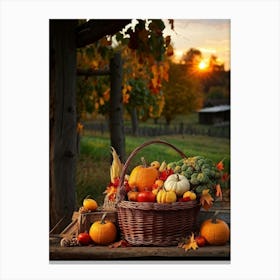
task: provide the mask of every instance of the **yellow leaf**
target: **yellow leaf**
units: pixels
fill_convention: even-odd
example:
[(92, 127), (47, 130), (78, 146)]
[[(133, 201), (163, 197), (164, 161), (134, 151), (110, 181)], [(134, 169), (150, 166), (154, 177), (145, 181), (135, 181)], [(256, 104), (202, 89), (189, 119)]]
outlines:
[(152, 64), (151, 71), (154, 77), (157, 77), (158, 75), (158, 70), (156, 65), (154, 64), (153, 66)]
[(182, 245), (182, 248), (186, 249), (184, 250), (187, 251), (191, 249), (195, 250), (199, 247), (198, 246), (195, 240), (194, 233), (192, 233), (192, 234), (188, 239), (186, 243)]
[(202, 191), (202, 194), (200, 198), (200, 202), (202, 206), (205, 210), (209, 210), (212, 207), (214, 199), (212, 197), (209, 193), (209, 189), (207, 189)]
[(129, 103), (129, 101), (130, 95), (128, 94), (123, 94), (123, 103), (125, 104)]
[(101, 97), (100, 96), (99, 102), (102, 107), (105, 103), (103, 98)]
[(158, 86), (158, 81), (157, 77), (154, 77), (151, 81), (154, 89), (155, 88)]

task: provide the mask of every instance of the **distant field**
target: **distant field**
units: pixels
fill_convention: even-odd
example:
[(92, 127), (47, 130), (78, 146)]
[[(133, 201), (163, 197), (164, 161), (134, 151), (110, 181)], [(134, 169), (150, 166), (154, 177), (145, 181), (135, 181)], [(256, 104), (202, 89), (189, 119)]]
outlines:
[[(84, 197), (89, 194), (96, 198), (99, 203), (103, 203), (104, 195), (102, 194), (110, 180), (110, 139), (108, 134), (99, 135), (90, 133), (86, 131), (81, 139), (80, 152), (80, 156), (77, 165), (77, 205), (80, 206)], [(211, 159), (216, 163), (224, 158), (225, 169), (228, 173), (230, 169), (230, 140), (225, 138), (219, 138), (204, 136), (200, 136), (180, 135), (174, 136), (161, 136), (160, 139), (167, 141), (183, 151), (187, 156), (202, 155)], [(159, 144), (155, 144), (146, 147), (137, 154), (131, 164), (129, 172), (134, 166), (139, 164), (142, 156), (149, 162), (156, 160), (161, 161), (165, 160), (167, 162), (178, 160), (180, 157), (172, 148)], [(156, 138), (126, 136), (126, 159), (133, 150), (144, 142)]]

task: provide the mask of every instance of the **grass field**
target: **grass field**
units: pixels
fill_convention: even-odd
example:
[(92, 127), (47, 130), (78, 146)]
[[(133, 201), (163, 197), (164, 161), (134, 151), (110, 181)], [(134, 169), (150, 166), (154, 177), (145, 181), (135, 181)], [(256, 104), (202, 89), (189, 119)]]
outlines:
[[(108, 134), (101, 135), (91, 134), (85, 131), (81, 139), (80, 154), (77, 164), (77, 172), (76, 176), (77, 188), (77, 206), (79, 207), (82, 203), (83, 198), (90, 195), (96, 199), (100, 205), (103, 203), (104, 195), (102, 194), (110, 180), (110, 138)], [(185, 135), (183, 138), (182, 135), (176, 136), (161, 136), (160, 139), (167, 141), (175, 146), (182, 151), (188, 156), (202, 155), (207, 157), (216, 162), (224, 159), (225, 170), (230, 173), (230, 140), (223, 138), (217, 138), (205, 136), (199, 136)], [(134, 158), (128, 171), (129, 172), (134, 166), (139, 164), (142, 156), (146, 159), (147, 163), (156, 160), (162, 162), (164, 159), (167, 163), (172, 161), (179, 160), (180, 156), (172, 148), (159, 144), (154, 144), (144, 148)], [(151, 138), (147, 138), (126, 136), (126, 159), (134, 149), (146, 141), (151, 140)]]

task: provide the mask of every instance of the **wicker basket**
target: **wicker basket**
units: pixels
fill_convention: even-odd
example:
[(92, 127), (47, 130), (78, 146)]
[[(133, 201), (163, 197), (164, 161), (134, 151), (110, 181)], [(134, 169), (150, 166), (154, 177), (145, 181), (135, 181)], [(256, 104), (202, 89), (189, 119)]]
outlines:
[(132, 158), (136, 155), (138, 151), (147, 146), (153, 144), (161, 144), (166, 145), (174, 149), (182, 158), (186, 158), (186, 155), (170, 143), (160, 140), (153, 140), (144, 143), (134, 150), (130, 155), (124, 165), (120, 180), (117, 196), (117, 203), (118, 219), (121, 232), (122, 238), (132, 245), (142, 246), (172, 246), (177, 245), (182, 238), (188, 235), (193, 231), (195, 231), (197, 216), (200, 209), (200, 205), (197, 201), (181, 202), (176, 202), (169, 204), (164, 204), (145, 202), (137, 202), (125, 201), (125, 195), (124, 178), (129, 164)]

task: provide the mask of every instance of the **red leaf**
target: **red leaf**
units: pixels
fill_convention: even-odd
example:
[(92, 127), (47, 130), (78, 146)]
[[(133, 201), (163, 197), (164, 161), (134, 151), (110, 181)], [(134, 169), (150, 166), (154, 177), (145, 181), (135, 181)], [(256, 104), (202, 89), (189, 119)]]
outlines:
[(126, 240), (121, 240), (116, 242), (115, 242), (109, 245), (109, 248), (121, 248), (119, 247), (123, 248), (131, 246)]
[(224, 168), (223, 160), (221, 161), (218, 163), (217, 162), (216, 168), (220, 171), (222, 171)]

